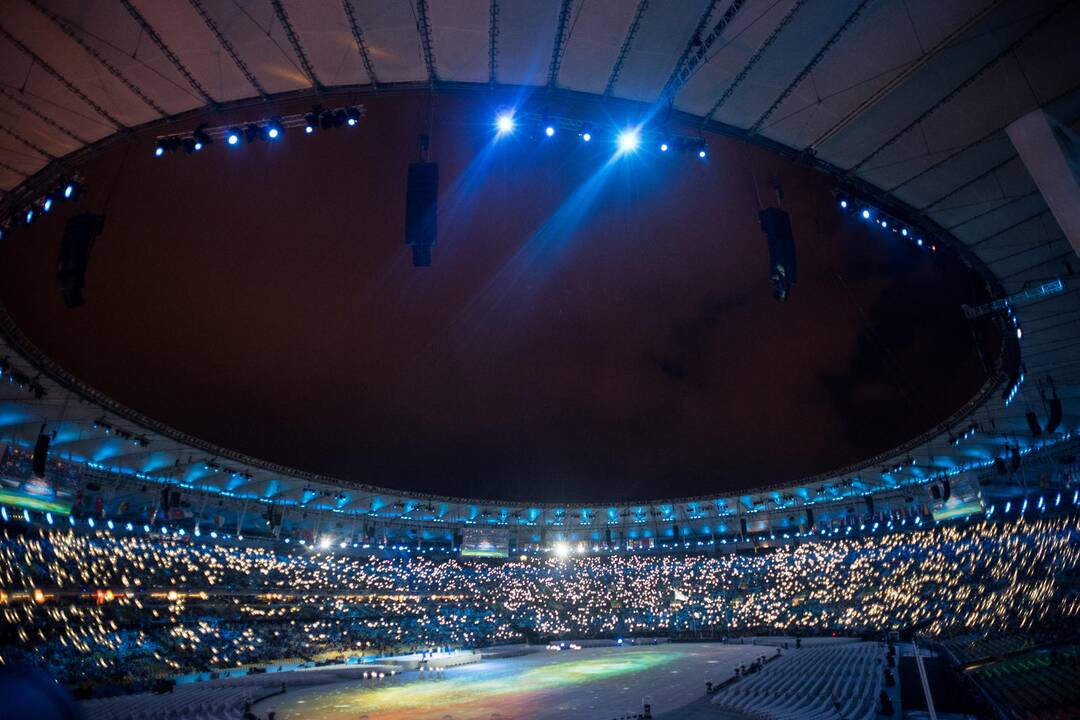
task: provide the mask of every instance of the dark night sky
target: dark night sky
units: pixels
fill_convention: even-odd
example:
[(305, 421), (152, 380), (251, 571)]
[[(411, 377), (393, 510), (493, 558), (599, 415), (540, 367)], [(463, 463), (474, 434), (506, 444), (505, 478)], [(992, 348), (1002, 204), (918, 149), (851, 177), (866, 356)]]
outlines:
[[(300, 469), (396, 488), (503, 499), (589, 501), (686, 496), (785, 481), (847, 464), (911, 438), (957, 409), (985, 378), (958, 304), (973, 300), (974, 275), (837, 213), (826, 177), (734, 140), (710, 137), (710, 158), (637, 156), (606, 165), (610, 145), (511, 137), (492, 146), (488, 99), (435, 97), (431, 156), (441, 164), (440, 237), (432, 268), (414, 269), (403, 241), (405, 170), (428, 110), (424, 96), (368, 98), (362, 127), (307, 138), (292, 132), (280, 144), (230, 149), (219, 143), (201, 156), (153, 159), (150, 138), (118, 146), (87, 165), (88, 207), (108, 207), (108, 221), (91, 259), (86, 307), (65, 311), (52, 277), (63, 217), (52, 217), (0, 247), (0, 298), (32, 341), (74, 374), (127, 405), (211, 442)], [(758, 228), (752, 173), (769, 199), (768, 177), (781, 178), (796, 234), (801, 276), (789, 303), (777, 303), (769, 293), (766, 246)]]

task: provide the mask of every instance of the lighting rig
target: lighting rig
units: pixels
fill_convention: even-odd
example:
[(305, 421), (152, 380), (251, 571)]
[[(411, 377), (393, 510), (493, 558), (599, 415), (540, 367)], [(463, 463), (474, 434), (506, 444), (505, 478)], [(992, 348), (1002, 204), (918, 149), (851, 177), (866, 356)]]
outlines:
[(836, 193), (836, 201), (839, 208), (844, 214), (850, 215), (867, 223), (893, 233), (921, 248), (934, 252), (938, 251), (938, 244), (932, 237), (928, 238), (926, 234), (919, 228), (900, 220), (871, 204), (846, 193)]
[(681, 135), (647, 127), (644, 123), (619, 127), (596, 127), (593, 123), (572, 117), (521, 111), (511, 108), (503, 108), (497, 111), (493, 125), (496, 139), (517, 135), (544, 142), (553, 142), (567, 138), (583, 143), (606, 142), (613, 144), (618, 155), (629, 155), (641, 152), (649, 152), (657, 154), (690, 154), (704, 160), (708, 155), (707, 143), (703, 137)]
[(244, 124), (234, 125), (210, 126), (204, 123), (191, 132), (169, 134), (158, 136), (153, 151), (155, 158), (180, 153), (191, 155), (202, 151), (219, 142), (231, 149), (261, 141), (274, 142), (281, 140), (290, 130), (299, 130), (308, 135), (343, 127), (356, 127), (365, 114), (364, 106), (358, 105), (327, 109), (317, 104), (307, 113), (299, 113), (265, 118)]
[(20, 228), (28, 226), (54, 211), (56, 207), (64, 203), (76, 200), (82, 195), (84, 189), (77, 179), (72, 178), (61, 180), (51, 185), (46, 192), (26, 204), (13, 206), (13, 211), (6, 217), (0, 218), (0, 241), (6, 238)]

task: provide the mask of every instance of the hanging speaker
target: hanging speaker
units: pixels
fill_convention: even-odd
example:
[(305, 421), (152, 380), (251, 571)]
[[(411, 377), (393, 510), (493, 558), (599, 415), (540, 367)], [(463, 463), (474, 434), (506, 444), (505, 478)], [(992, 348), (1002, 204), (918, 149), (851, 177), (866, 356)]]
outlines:
[(866, 510), (868, 515), (874, 515), (874, 500), (872, 495), (867, 495), (865, 499)]
[(1033, 411), (1029, 411), (1025, 413), (1025, 418), (1029, 427), (1031, 434), (1036, 437), (1042, 435), (1042, 430), (1037, 417)]
[(105, 216), (92, 213), (84, 212), (70, 218), (66, 224), (57, 265), (57, 281), (61, 289), (64, 305), (69, 308), (74, 308), (83, 304), (87, 270), (90, 253), (96, 237), (101, 233), (104, 226)]
[(605, 538), (607, 543), (611, 545), (612, 539), (612, 532), (610, 528), (606, 528), (605, 531)]
[(931, 497), (936, 500), (940, 500), (942, 495), (940, 486), (935, 483), (930, 486)]
[(747, 522), (746, 518), (740, 518), (741, 531), (743, 536), (746, 536), (748, 533), (748, 529)]
[(946, 477), (942, 479), (942, 501), (948, 501), (951, 496), (951, 487), (949, 479)]
[(1047, 401), (1048, 409), (1048, 418), (1045, 430), (1047, 434), (1053, 433), (1059, 426), (1062, 420), (1063, 414), (1063, 409), (1061, 400), (1056, 396)]
[(438, 177), (438, 167), (436, 163), (410, 163), (408, 170), (405, 228), (405, 242), (413, 250), (413, 266), (422, 267), (431, 265), (430, 248), (436, 244)]
[(1021, 458), (1018, 446), (1014, 446), (1011, 450), (1010, 469), (1014, 472), (1020, 469), (1021, 462)]
[(673, 535), (677, 540), (680, 536), (680, 529), (678, 524), (673, 524)]
[(759, 220), (767, 241), (770, 260), (770, 280), (773, 285), (774, 298), (785, 301), (796, 279), (796, 267), (795, 244), (789, 215), (779, 208), (767, 208), (759, 212)]
[(34, 476), (40, 479), (44, 479), (46, 472), (46, 467), (47, 457), (51, 436), (41, 431), (36, 441), (32, 457), (32, 469)]
[(813, 508), (807, 506), (806, 511), (806, 523), (808, 527), (812, 527), (814, 525), (814, 521)]

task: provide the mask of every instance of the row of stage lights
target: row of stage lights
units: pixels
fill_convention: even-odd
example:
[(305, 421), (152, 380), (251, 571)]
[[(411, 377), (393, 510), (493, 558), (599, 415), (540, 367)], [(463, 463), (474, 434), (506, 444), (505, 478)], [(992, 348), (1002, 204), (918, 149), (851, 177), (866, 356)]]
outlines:
[(678, 136), (667, 137), (644, 133), (642, 124), (611, 131), (599, 132), (591, 124), (570, 118), (556, 118), (528, 113), (520, 113), (511, 109), (502, 109), (497, 114), (493, 124), (497, 140), (523, 131), (537, 137), (551, 139), (564, 134), (568, 134), (583, 143), (590, 143), (595, 139), (601, 141), (610, 141), (616, 146), (618, 155), (629, 155), (650, 148), (660, 153), (691, 153), (703, 160), (707, 158), (707, 146), (704, 139)]
[(224, 126), (211, 128), (204, 124), (191, 133), (159, 137), (153, 151), (155, 158), (180, 152), (189, 155), (200, 152), (219, 140), (231, 148), (260, 141), (273, 142), (280, 140), (289, 129), (299, 129), (309, 136), (318, 131), (357, 126), (363, 116), (363, 109), (360, 105), (327, 110), (315, 105), (310, 113), (282, 116), (238, 126)]
[(67, 180), (56, 184), (52, 189), (37, 200), (21, 208), (8, 219), (0, 222), (0, 241), (18, 228), (30, 225), (42, 216), (49, 214), (59, 204), (77, 199), (82, 194), (82, 186), (74, 180)]
[(937, 252), (938, 248), (936, 243), (925, 240), (921, 231), (909, 225), (903, 223), (874, 207), (845, 194), (837, 194), (837, 203), (842, 212), (852, 215), (864, 221), (877, 225), (882, 229), (896, 234), (911, 241), (918, 247), (927, 248), (932, 252)]

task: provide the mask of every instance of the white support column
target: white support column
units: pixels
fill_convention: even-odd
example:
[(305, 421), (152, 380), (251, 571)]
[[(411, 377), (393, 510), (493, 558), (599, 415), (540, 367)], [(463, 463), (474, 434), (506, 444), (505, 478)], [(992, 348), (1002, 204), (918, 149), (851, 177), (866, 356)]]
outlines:
[(1080, 137), (1070, 129), (1040, 109), (1032, 112), (1015, 121), (1006, 128), (1009, 137), (1051, 211), (1076, 253), (1080, 256)]

